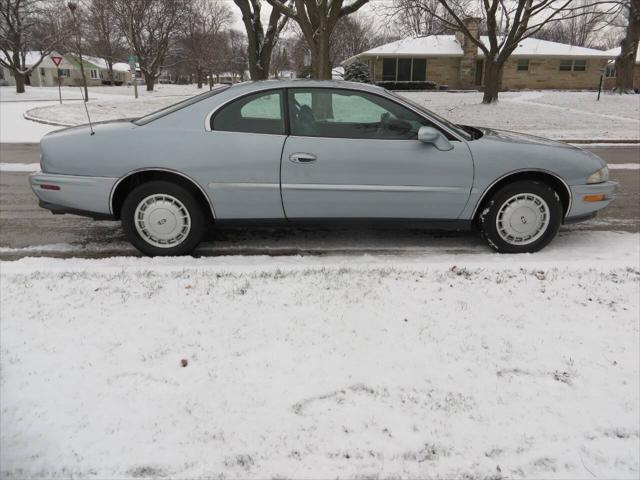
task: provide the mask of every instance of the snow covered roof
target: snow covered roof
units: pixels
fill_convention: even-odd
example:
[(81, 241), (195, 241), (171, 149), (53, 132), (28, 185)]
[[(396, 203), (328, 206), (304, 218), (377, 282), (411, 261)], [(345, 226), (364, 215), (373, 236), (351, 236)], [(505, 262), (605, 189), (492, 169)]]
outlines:
[[(91, 63), (101, 69), (106, 70), (108, 69), (107, 61), (103, 58), (92, 56), (84, 56), (83, 54), (83, 59)], [(128, 63), (121, 62), (117, 62), (113, 64), (113, 68), (115, 71), (130, 72), (130, 67)]]
[(130, 72), (130, 65), (127, 63), (122, 62), (118, 62), (113, 64), (113, 70), (115, 71), (126, 72)]
[[(615, 58), (619, 56), (621, 52), (621, 47), (617, 47), (606, 51), (611, 57)], [(636, 57), (635, 62), (636, 64), (640, 64), (640, 43), (636, 52)]]
[(83, 55), (83, 60), (90, 63), (99, 68), (103, 69), (107, 69), (107, 61), (99, 57), (96, 57), (87, 55)]
[[(458, 57), (463, 55), (462, 47), (454, 35), (430, 35), (430, 36), (406, 38), (377, 47), (359, 54), (356, 56), (435, 56)], [(517, 56), (576, 57), (610, 58), (611, 54), (601, 50), (587, 48), (532, 38), (525, 38), (515, 49), (512, 56)], [(481, 41), (488, 46), (489, 41), (487, 36), (482, 36)], [(482, 50), (478, 47), (478, 56), (484, 56)], [(347, 63), (356, 57), (351, 57)]]

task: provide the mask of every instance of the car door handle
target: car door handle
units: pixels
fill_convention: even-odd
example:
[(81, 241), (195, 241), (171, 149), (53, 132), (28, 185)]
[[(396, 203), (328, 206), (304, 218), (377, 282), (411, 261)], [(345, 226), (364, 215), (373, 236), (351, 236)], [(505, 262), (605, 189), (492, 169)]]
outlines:
[(296, 163), (309, 163), (314, 162), (318, 159), (315, 155), (307, 153), (292, 153), (289, 157), (290, 161)]

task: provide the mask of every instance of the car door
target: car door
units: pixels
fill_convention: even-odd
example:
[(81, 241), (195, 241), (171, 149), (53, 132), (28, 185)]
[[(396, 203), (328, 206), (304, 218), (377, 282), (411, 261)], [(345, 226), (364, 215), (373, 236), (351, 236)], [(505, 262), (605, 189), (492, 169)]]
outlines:
[(217, 219), (279, 219), (284, 218), (280, 193), (280, 162), (282, 150), (286, 137), (285, 127), (284, 90), (278, 89), (258, 92), (241, 97), (223, 106), (211, 116), (207, 144), (210, 150), (211, 163), (206, 172), (208, 179), (207, 187), (213, 203)]
[(411, 110), (385, 97), (362, 91), (318, 88), (288, 88), (288, 103), (290, 134), (285, 143), (281, 161), (281, 185), (283, 205), (287, 218), (389, 218), (412, 219), (457, 219), (468, 200), (473, 180), (473, 165), (470, 152), (465, 142), (457, 139), (449, 133), (453, 149), (444, 152), (417, 139), (417, 130), (423, 125), (439, 127)]

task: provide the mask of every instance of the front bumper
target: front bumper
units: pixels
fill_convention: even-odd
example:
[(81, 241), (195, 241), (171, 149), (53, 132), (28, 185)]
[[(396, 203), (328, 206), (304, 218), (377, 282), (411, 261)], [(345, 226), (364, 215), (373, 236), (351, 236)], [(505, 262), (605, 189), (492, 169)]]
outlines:
[(111, 218), (110, 200), (111, 191), (117, 180), (117, 178), (76, 176), (70, 175), (49, 174), (41, 172), (37, 172), (30, 175), (29, 179), (32, 190), (39, 200), (39, 205), (57, 214), (70, 213), (99, 218)]
[[(565, 218), (565, 223), (571, 223), (578, 221), (585, 220), (594, 216), (596, 212), (607, 206), (614, 198), (619, 186), (618, 182), (610, 181), (595, 184), (575, 185), (571, 186), (571, 207)], [(593, 198), (597, 196), (602, 196), (602, 200), (592, 201), (585, 200), (585, 197)]]

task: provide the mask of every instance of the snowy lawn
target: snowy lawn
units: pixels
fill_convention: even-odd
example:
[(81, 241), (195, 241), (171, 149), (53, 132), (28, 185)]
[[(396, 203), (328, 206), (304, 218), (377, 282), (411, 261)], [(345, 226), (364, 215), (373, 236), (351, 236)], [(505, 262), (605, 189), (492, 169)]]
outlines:
[(78, 260), (29, 259), (0, 263), (1, 398), (0, 476), (4, 478), (86, 477), (329, 478), (425, 477), (480, 478), (637, 478), (640, 470), (639, 393), (640, 235), (608, 233), (578, 235), (535, 255), (437, 254), (419, 256), (249, 257)]
[[(58, 101), (59, 98), (58, 87), (26, 87), (26, 91), (21, 94), (15, 93), (15, 86), (4, 86), (0, 88), (0, 101), (4, 102), (19, 101), (38, 101), (47, 100)], [(195, 85), (186, 85), (156, 84), (153, 92), (147, 92), (145, 86), (138, 84), (138, 92), (140, 97), (147, 97), (170, 96), (174, 95), (183, 96), (188, 96), (196, 94), (200, 92)], [(122, 85), (124, 86), (100, 86), (88, 88), (90, 101), (95, 98), (102, 98), (105, 96), (120, 96), (134, 99), (134, 90), (133, 86)], [(61, 86), (63, 100), (75, 100), (83, 98), (82, 87), (74, 86)], [(203, 89), (207, 89), (206, 85)]]
[(556, 139), (583, 140), (629, 139), (640, 140), (640, 95), (619, 95), (607, 93), (602, 94), (600, 101), (596, 101), (597, 92), (547, 91), (524, 91), (522, 92), (502, 92), (499, 96), (499, 102), (494, 105), (485, 105), (481, 103), (482, 93), (404, 92), (402, 94), (456, 123), (484, 126), (520, 132)]
[[(19, 142), (38, 142), (45, 134), (68, 125), (88, 123), (82, 102), (82, 90), (78, 87), (62, 87), (63, 105), (58, 104), (58, 87), (27, 87), (25, 94), (15, 94), (15, 87), (0, 87), (0, 142), (12, 143)], [(111, 87), (89, 87), (89, 108), (94, 121), (122, 118), (124, 111), (130, 116), (141, 116), (206, 90), (208, 86), (199, 91), (195, 85), (156, 85), (154, 92), (147, 92), (144, 86), (139, 86), (140, 99), (136, 101), (133, 97), (133, 87), (129, 86)], [(24, 118), (26, 112), (33, 110), (39, 112), (43, 110), (47, 113), (40, 119), (46, 122), (58, 123), (62, 125), (53, 125), (38, 123)]]
[[(504, 92), (500, 94), (500, 103), (488, 106), (481, 104), (481, 92), (462, 93), (456, 92), (402, 92), (402, 94), (457, 123), (486, 126), (522, 132), (558, 139), (579, 140), (640, 140), (640, 95), (622, 96), (606, 93), (596, 102), (596, 92), (540, 91)], [(4, 142), (39, 141), (43, 134), (58, 128), (54, 126), (35, 126), (21, 118), (25, 113), (28, 118), (57, 123), (66, 126), (86, 123), (86, 115), (82, 103), (73, 99), (62, 104), (37, 102), (33, 100), (56, 100), (58, 93), (55, 87), (29, 88), (24, 96), (17, 95), (12, 87), (1, 87), (0, 92), (2, 119), (0, 127), (0, 137)], [(93, 121), (104, 121), (142, 116), (193, 95), (207, 90), (206, 85), (201, 91), (194, 85), (157, 85), (156, 91), (148, 93), (141, 85), (140, 91), (141, 99), (134, 100), (131, 86), (111, 87), (92, 87), (89, 92), (90, 100), (88, 105)], [(63, 98), (76, 99), (80, 97), (80, 89), (76, 87), (63, 87)], [(32, 102), (15, 103), (18, 99)]]

